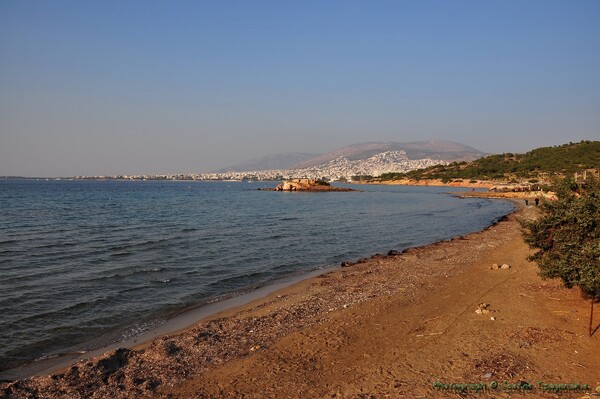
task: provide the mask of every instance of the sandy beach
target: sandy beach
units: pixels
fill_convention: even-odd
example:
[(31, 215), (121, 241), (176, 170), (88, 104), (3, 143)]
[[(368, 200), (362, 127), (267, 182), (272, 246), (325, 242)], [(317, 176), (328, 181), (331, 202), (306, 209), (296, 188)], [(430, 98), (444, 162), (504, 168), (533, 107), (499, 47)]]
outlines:
[[(517, 217), (534, 217), (537, 208), (529, 206), (481, 232), (388, 256), (383, 254), (298, 283), (243, 306), (214, 315), (183, 331), (159, 338), (133, 349), (121, 349), (76, 364), (51, 376), (36, 377), (0, 385), (1, 398), (318, 398), (457, 398), (465, 396), (507, 398), (519, 395), (535, 398), (587, 398), (600, 394), (600, 333), (588, 337), (589, 301), (584, 300), (577, 289), (566, 289), (557, 281), (544, 281), (539, 278), (536, 265), (525, 260), (530, 251), (521, 238)], [(511, 266), (497, 269), (494, 264)]]

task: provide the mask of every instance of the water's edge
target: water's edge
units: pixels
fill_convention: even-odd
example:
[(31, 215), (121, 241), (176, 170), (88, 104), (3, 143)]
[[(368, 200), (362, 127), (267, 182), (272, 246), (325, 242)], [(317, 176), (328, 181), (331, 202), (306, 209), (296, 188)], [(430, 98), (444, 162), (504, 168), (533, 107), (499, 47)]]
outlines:
[(225, 299), (204, 304), (185, 310), (170, 318), (164, 323), (155, 328), (129, 339), (113, 343), (85, 352), (73, 352), (55, 356), (50, 358), (40, 359), (19, 367), (0, 372), (0, 380), (11, 381), (41, 375), (46, 375), (76, 363), (118, 348), (130, 348), (142, 345), (158, 337), (173, 333), (188, 328), (202, 320), (221, 312), (245, 305), (255, 300), (261, 299), (279, 290), (286, 288), (304, 280), (324, 274), (340, 267), (338, 265), (325, 268), (317, 269), (309, 272), (280, 278), (253, 290), (229, 297)]
[[(27, 364), (0, 372), (0, 381), (12, 381), (42, 375), (48, 375), (54, 372), (68, 367), (80, 361), (88, 359), (119, 348), (130, 348), (142, 345), (158, 337), (184, 330), (205, 319), (227, 310), (242, 306), (300, 282), (339, 269), (340, 265), (335, 265), (277, 278), (260, 287), (251, 287), (218, 298), (226, 298), (221, 300), (217, 298), (210, 302), (206, 302), (190, 308), (185, 309), (169, 318), (164, 323), (141, 334), (131, 338), (115, 342), (87, 351), (76, 351), (60, 354), (52, 357), (34, 360)], [(477, 234), (496, 224), (507, 216), (517, 212), (522, 206), (521, 202), (516, 200), (494, 199), (511, 203), (514, 207), (511, 211), (493, 221), (487, 226), (478, 231), (471, 232), (465, 235)], [(435, 241), (429, 244), (415, 246), (410, 248), (420, 248), (435, 245)], [(451, 240), (450, 236), (436, 242)], [(456, 193), (447, 193), (453, 195)]]

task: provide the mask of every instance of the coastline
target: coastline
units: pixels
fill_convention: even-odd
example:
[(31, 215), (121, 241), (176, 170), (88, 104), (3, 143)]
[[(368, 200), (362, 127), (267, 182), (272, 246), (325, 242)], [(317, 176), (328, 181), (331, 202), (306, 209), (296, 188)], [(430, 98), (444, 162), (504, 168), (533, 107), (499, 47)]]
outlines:
[(408, 179), (403, 179), (401, 180), (392, 180), (377, 182), (368, 184), (398, 185), (415, 186), (434, 186), (438, 187), (469, 188), (485, 188), (489, 189), (498, 185), (498, 182), (480, 180), (472, 181), (466, 181), (462, 180), (449, 182), (444, 182), (440, 179), (422, 179), (418, 180)]
[[(586, 339), (581, 335), (586, 326), (585, 321), (574, 321), (587, 307), (574, 291), (565, 289), (555, 282), (540, 282), (534, 265), (527, 262), (515, 219), (517, 215), (528, 217), (535, 211), (532, 207), (519, 210), (508, 218), (479, 232), (421, 247), (412, 248), (394, 256), (375, 255), (368, 261), (306, 279), (244, 305), (213, 315), (178, 333), (157, 338), (135, 349), (120, 349), (80, 363), (52, 377), (38, 377), (0, 386), (0, 391), (11, 397), (23, 397), (30, 389), (49, 399), (67, 393), (74, 398), (87, 386), (89, 397), (138, 397), (238, 397), (291, 396), (320, 397), (336, 393), (340, 397), (356, 397), (361, 392), (398, 395), (431, 393), (432, 380), (455, 374), (458, 381), (469, 382), (487, 375), (481, 367), (508, 378), (531, 378), (531, 373), (541, 371), (531, 356), (533, 348), (546, 356), (544, 345), (558, 351), (561, 340), (572, 339), (578, 354), (560, 353), (565, 358), (572, 356), (580, 366), (569, 367), (567, 374), (561, 375), (555, 364), (545, 364), (552, 378), (590, 378), (600, 357), (586, 344), (597, 342), (597, 338)], [(549, 294), (569, 303), (546, 312), (549, 316), (533, 324), (521, 307), (537, 294)], [(496, 327), (505, 327), (509, 315), (503, 307), (511, 304), (518, 317), (516, 330), (509, 334), (502, 328), (500, 337), (493, 334)], [(489, 301), (496, 321), (487, 320), (473, 313), (479, 301)], [(511, 344), (503, 352), (501, 344), (520, 340), (529, 342), (524, 355)], [(489, 270), (491, 257), (497, 262), (513, 264), (510, 270)], [(513, 297), (500, 300), (515, 281), (518, 293)], [(459, 341), (468, 359), (455, 353), (460, 349), (456, 340), (466, 333), (471, 337)], [(449, 339), (443, 347), (452, 349), (442, 357), (435, 348)], [(447, 356), (462, 372), (454, 373), (445, 360)], [(562, 304), (545, 299), (535, 306)], [(485, 361), (491, 345), (494, 349), (491, 363)], [(456, 301), (459, 311), (450, 308), (448, 297)], [(474, 292), (463, 292), (466, 283), (473, 284)], [(424, 350), (429, 356), (414, 352), (414, 347)], [(459, 328), (464, 319), (470, 328)], [(355, 380), (347, 375), (360, 372)], [(472, 328), (482, 333), (473, 336)], [(574, 306), (579, 312), (569, 313)]]
[(28, 378), (47, 375), (63, 370), (79, 362), (85, 361), (91, 358), (97, 357), (120, 348), (142, 348), (147, 346), (156, 338), (181, 332), (190, 328), (199, 322), (223, 312), (243, 306), (253, 301), (259, 300), (272, 293), (307, 279), (327, 273), (340, 266), (330, 266), (302, 273), (298, 273), (278, 278), (263, 285), (255, 287), (249, 287), (240, 291), (222, 295), (206, 302), (183, 309), (169, 317), (162, 324), (134, 337), (93, 348), (87, 351), (74, 351), (36, 360), (26, 364), (0, 372), (0, 381), (15, 381)]
[[(403, 225), (403, 220), (408, 220), (404, 217), (398, 218), (398, 224), (390, 222), (391, 218), (381, 218), (367, 215), (374, 212), (357, 212), (356, 218), (365, 222), (365, 229), (360, 228), (361, 224), (354, 222), (337, 224), (334, 219), (327, 221), (319, 216), (319, 223), (323, 223), (323, 230), (316, 231), (318, 236), (321, 232), (327, 232), (325, 238), (331, 243), (327, 246), (312, 239), (316, 234), (313, 234), (305, 240), (292, 239), (299, 243), (294, 250), (295, 258), (283, 257), (272, 264), (276, 265), (275, 270), (263, 274), (259, 274), (256, 278), (235, 272), (231, 273), (240, 277), (232, 281), (234, 296), (239, 294), (258, 285), (271, 284), (276, 278), (294, 273), (309, 271), (316, 267), (327, 267), (331, 265), (339, 265), (344, 261), (351, 261), (366, 257), (378, 252), (386, 253), (390, 248), (400, 250), (410, 246), (426, 244), (435, 240), (449, 238), (455, 235), (466, 233), (480, 228), (506, 212), (512, 207), (506, 201), (494, 204), (490, 201), (484, 201), (486, 206), (482, 207), (501, 208), (500, 212), (496, 211), (489, 217), (479, 218), (476, 226), (463, 220), (456, 221), (461, 227), (457, 229), (449, 226), (447, 233), (434, 232), (435, 238), (428, 234), (421, 234), (421, 238), (413, 239), (412, 234), (400, 235), (393, 233), (402, 230), (398, 226)], [(7, 368), (9, 357), (3, 358), (3, 365), (0, 379), (13, 379), (19, 376), (8, 370), (35, 362), (35, 367), (40, 366), (39, 371), (43, 372), (45, 367), (40, 364), (39, 359), (45, 359), (41, 363), (50, 364), (63, 363), (62, 358), (70, 358), (74, 361), (89, 357), (91, 352), (95, 355), (100, 353), (94, 349), (107, 346), (116, 342), (123, 342), (133, 336), (137, 336), (142, 332), (160, 325), (175, 314), (185, 309), (182, 307), (170, 306), (163, 312), (146, 312), (144, 308), (134, 314), (128, 313), (121, 314), (122, 323), (125, 327), (112, 328), (109, 326), (103, 330), (99, 336), (89, 336), (75, 337), (71, 340), (65, 338), (67, 331), (63, 335), (59, 332), (52, 336), (49, 342), (29, 350), (28, 343), (37, 338), (36, 329), (41, 330), (45, 329), (44, 322), (39, 323), (32, 321), (33, 331), (32, 335), (27, 331), (21, 332), (18, 328), (14, 331), (10, 328), (5, 329), (3, 336), (6, 344), (4, 348), (5, 353), (9, 353), (10, 347), (20, 351), (20, 363), (14, 362)], [(177, 287), (183, 279), (176, 273), (164, 270), (162, 261), (155, 267), (147, 267), (133, 268), (136, 259), (126, 252), (135, 255), (135, 251), (125, 250), (127, 258), (121, 258), (121, 249), (117, 250), (118, 259), (117, 268), (122, 262), (124, 268), (130, 265), (134, 274), (131, 278), (133, 282), (150, 280), (150, 288), (159, 286), (162, 292), (172, 292), (175, 297), (180, 294), (169, 287)], [(258, 259), (265, 256), (272, 256), (268, 251), (270, 246), (285, 243), (285, 239), (281, 240), (278, 234), (273, 234), (272, 239), (271, 235), (262, 237), (258, 236), (256, 241), (260, 241), (259, 245), (251, 242), (247, 245), (238, 245), (234, 253), (229, 249), (223, 254), (242, 262), (249, 257), (247, 253), (256, 253)], [(274, 219), (276, 224), (286, 230), (298, 230), (298, 227), (294, 228), (288, 227), (298, 222), (287, 222), (288, 215), (285, 211), (286, 206), (282, 206), (282, 212)], [(465, 206), (460, 204), (463, 201), (458, 201), (440, 190), (417, 190), (417, 192), (436, 192), (435, 196), (442, 202), (448, 201), (455, 204), (459, 208)], [(217, 298), (222, 299), (224, 294), (228, 294), (226, 290), (217, 291), (220, 287), (214, 283), (210, 288), (214, 291), (199, 300), (205, 303)], [(171, 303), (170, 296), (158, 295), (146, 295), (150, 304)], [(179, 237), (191, 237), (197, 235), (194, 231), (189, 235), (185, 225), (193, 225), (194, 221), (181, 223), (182, 232), (174, 234), (176, 243), (180, 242)], [(82, 292), (81, 300), (78, 296), (74, 301), (80, 301), (85, 303), (86, 296), (104, 295), (104, 291), (98, 291), (102, 286)], [(80, 326), (85, 326), (89, 318), (83, 313), (80, 317), (74, 317), (71, 324), (76, 329)], [(263, 204), (264, 193), (244, 193), (237, 196), (241, 198), (253, 197)], [(321, 196), (303, 195), (298, 203), (311, 202), (321, 202)], [(15, 313), (11, 316), (9, 307), (5, 309), (8, 320), (20, 312), (25, 314), (29, 311), (27, 307), (15, 308)], [(330, 216), (339, 212), (340, 207), (335, 206), (339, 201), (332, 197), (327, 199), (323, 197), (323, 201), (330, 201), (335, 208), (334, 212), (329, 214)], [(389, 208), (389, 215), (403, 215), (407, 212), (403, 210), (396, 211), (399, 207)], [(192, 293), (204, 291), (201, 280), (200, 286), (188, 284)], [(178, 250), (176, 255), (182, 258), (189, 256), (186, 247)], [(154, 238), (160, 242), (165, 238), (173, 238), (169, 232), (166, 236), (153, 233)], [(128, 280), (129, 269), (126, 273), (119, 273), (114, 276), (117, 283), (122, 280), (121, 274)], [(248, 264), (240, 264), (240, 268), (245, 270), (254, 267), (256, 263), (248, 262)], [(183, 306), (187, 309), (194, 307), (201, 303), (188, 301)], [(148, 241), (152, 248), (162, 248), (164, 244), (156, 245), (149, 238)], [(350, 226), (355, 226), (359, 230), (353, 231), (349, 228), (340, 229), (341, 225)], [(61, 346), (51, 346), (51, 344), (60, 340), (65, 343)], [(347, 200), (350, 208), (354, 208), (356, 202), (352, 200)], [(246, 187), (241, 185), (233, 186), (234, 189), (240, 191)], [(387, 190), (381, 185), (380, 188), (372, 187), (371, 191)], [(261, 215), (268, 214), (266, 210), (273, 207), (267, 204)], [(42, 281), (39, 292), (47, 292)], [(382, 194), (366, 194), (380, 199)], [(394, 200), (404, 201), (402, 197), (394, 195)], [(392, 189), (387, 191), (397, 191), (404, 192), (404, 188)], [(50, 318), (48, 323), (53, 324), (58, 319)], [(154, 259), (161, 260), (160, 254), (155, 254)], [(250, 219), (250, 226), (254, 225), (255, 220)], [(113, 277), (111, 272), (111, 278), (106, 281), (111, 284)], [(387, 212), (377, 211), (382, 215), (388, 215)], [(382, 224), (382, 229), (372, 227)], [(126, 305), (124, 311), (128, 311), (131, 307)], [(339, 238), (335, 240), (327, 239), (334, 236)], [(175, 283), (167, 281), (175, 277)], [(120, 186), (111, 186), (121, 191)], [(186, 269), (191, 266), (181, 263)], [(241, 254), (231, 257), (230, 253)], [(454, 215), (460, 218), (460, 211)], [(361, 206), (359, 201), (357, 210), (359, 211)], [(383, 231), (387, 232), (384, 236), (380, 235)], [(288, 201), (292, 197), (284, 196)], [(355, 238), (364, 236), (364, 240)], [(266, 246), (260, 249), (264, 241)], [(236, 270), (233, 264), (230, 270)], [(99, 308), (99, 313), (103, 313), (103, 309)], [(229, 184), (224, 184), (227, 188), (229, 190)], [(245, 284), (237, 284), (240, 280)], [(174, 262), (168, 262), (169, 267)], [(73, 271), (78, 268), (68, 268)], [(81, 262), (86, 260), (84, 255)], [(151, 290), (156, 292), (158, 287)], [(104, 184), (100, 185), (104, 191)], [(320, 250), (314, 250), (313, 245), (316, 249), (323, 248)], [(43, 303), (52, 303), (52, 301), (47, 301)], [(112, 348), (120, 345), (116, 343)], [(412, 223), (421, 223), (421, 220)], [(62, 280), (69, 282), (68, 278)], [(335, 241), (340, 241), (339, 246)], [(428, 213), (429, 207), (424, 213)], [(193, 252), (193, 246), (189, 249)], [(165, 251), (171, 251), (168, 247)], [(203, 251), (195, 251), (199, 254)], [(185, 190), (186, 196), (189, 191)], [(272, 217), (268, 216), (269, 222)], [(365, 186), (366, 191), (370, 189)], [(308, 231), (308, 228), (301, 231)], [(72, 336), (71, 330), (68, 333)], [(340, 201), (345, 201), (340, 197)], [(476, 209), (480, 209), (477, 204)], [(46, 239), (41, 237), (42, 241)], [(230, 285), (228, 281), (226, 285)], [(80, 353), (85, 351), (88, 353)]]

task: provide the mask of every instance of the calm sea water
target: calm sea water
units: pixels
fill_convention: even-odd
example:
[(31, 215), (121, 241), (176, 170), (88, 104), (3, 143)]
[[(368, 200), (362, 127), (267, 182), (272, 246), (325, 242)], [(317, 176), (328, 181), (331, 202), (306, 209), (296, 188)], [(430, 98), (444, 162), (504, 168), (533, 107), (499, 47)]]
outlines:
[(58, 181), (0, 180), (0, 371), (33, 359), (76, 349), (86, 349), (94, 339), (117, 340), (146, 331), (177, 310), (210, 300), (216, 296), (267, 283), (280, 276), (307, 271), (370, 255), (429, 243), (482, 229), (513, 209), (511, 203), (481, 199), (459, 199), (446, 194), (445, 188), (388, 186), (352, 186), (365, 191), (346, 193), (289, 193), (258, 191), (258, 187), (273, 187), (274, 183), (124, 181)]

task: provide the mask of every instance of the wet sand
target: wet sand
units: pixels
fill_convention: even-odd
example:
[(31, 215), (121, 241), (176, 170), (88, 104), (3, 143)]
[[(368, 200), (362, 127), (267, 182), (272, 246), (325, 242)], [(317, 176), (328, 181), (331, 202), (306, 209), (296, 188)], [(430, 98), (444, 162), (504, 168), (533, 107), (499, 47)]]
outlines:
[[(559, 281), (542, 281), (537, 274), (537, 266), (526, 260), (529, 250), (522, 240), (516, 217), (533, 217), (536, 207), (530, 207), (483, 231), (390, 256), (378, 255), (367, 261), (305, 280), (245, 305), (214, 315), (179, 333), (157, 338), (141, 347), (114, 351), (97, 358), (85, 360), (52, 376), (44, 376), (0, 385), (0, 397), (82, 398), (86, 397), (211, 398), (372, 398), (464, 397), (465, 393), (442, 384), (463, 383), (486, 385), (487, 389), (475, 397), (513, 398), (521, 380), (533, 384), (533, 388), (518, 396), (582, 398), (600, 386), (600, 333), (588, 337), (589, 302), (581, 298), (578, 289), (564, 289)], [(589, 384), (589, 390), (553, 393), (546, 384), (573, 384)], [(509, 264), (509, 269), (492, 269), (493, 264)], [(496, 389), (490, 388), (494, 381), (499, 383)]]

